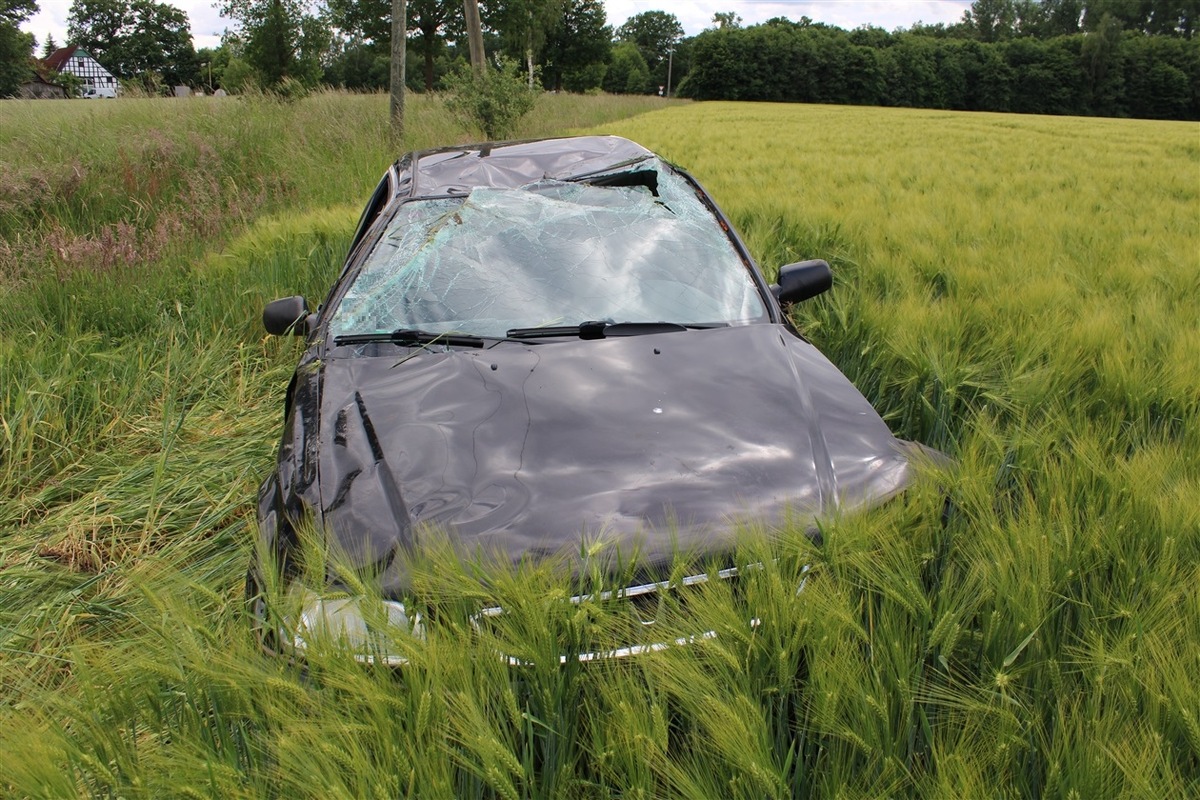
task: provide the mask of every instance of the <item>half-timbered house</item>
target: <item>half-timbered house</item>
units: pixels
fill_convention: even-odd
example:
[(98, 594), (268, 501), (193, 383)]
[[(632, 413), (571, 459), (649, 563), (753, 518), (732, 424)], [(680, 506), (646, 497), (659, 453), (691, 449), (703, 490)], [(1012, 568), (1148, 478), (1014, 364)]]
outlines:
[(59, 72), (72, 74), (80, 79), (82, 96), (92, 98), (115, 98), (118, 92), (118, 83), (116, 78), (87, 52), (76, 46), (68, 46), (57, 50), (45, 60), (46, 65)]

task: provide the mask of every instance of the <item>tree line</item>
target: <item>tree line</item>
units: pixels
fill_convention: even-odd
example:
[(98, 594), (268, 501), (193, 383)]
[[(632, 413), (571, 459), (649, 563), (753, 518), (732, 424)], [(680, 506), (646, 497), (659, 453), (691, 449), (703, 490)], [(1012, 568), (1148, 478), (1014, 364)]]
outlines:
[(1193, 35), (1197, 3), (1125, 2), (1088, 3), (1077, 0), (980, 0), (955, 25), (920, 26), (892, 33), (874, 27), (848, 31), (803, 19), (799, 23), (779, 18), (751, 27), (726, 26), (701, 32), (691, 43), (691, 68), (679, 92), (691, 98), (874, 105), (1070, 115), (1122, 116), (1183, 120), (1200, 120), (1200, 40)]
[[(916, 25), (892, 32), (868, 26), (849, 31), (809, 20), (776, 19), (746, 28), (734, 12), (716, 13), (711, 28), (687, 38), (676, 15), (660, 10), (638, 13), (614, 29), (608, 22), (602, 0), (480, 0), (487, 52), (519, 63), (529, 85), (570, 92), (676, 93), (692, 98), (814, 102), (1041, 113), (1200, 119), (1200, 40), (1195, 36), (1200, 0), (976, 0), (957, 24)], [(367, 91), (386, 89), (389, 79), (392, 0), (219, 0), (218, 7), (233, 23), (219, 47), (194, 50), (186, 16), (172, 5), (151, 0), (73, 0), (68, 19), (68, 41), (85, 49), (125, 83), (140, 82), (151, 90), (178, 84), (227, 89), (334, 86)], [(409, 90), (440, 90), (467, 53), (462, 0), (407, 0)], [(37, 10), (36, 0), (0, 0), (0, 97), (12, 92), (29, 70), (26, 57), (35, 43), (16, 26)]]

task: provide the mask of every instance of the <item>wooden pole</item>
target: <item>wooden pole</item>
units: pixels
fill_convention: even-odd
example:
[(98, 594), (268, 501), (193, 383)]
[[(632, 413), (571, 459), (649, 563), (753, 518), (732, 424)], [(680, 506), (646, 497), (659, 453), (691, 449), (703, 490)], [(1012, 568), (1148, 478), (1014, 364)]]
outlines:
[(390, 92), (390, 119), (393, 135), (397, 138), (403, 135), (404, 125), (405, 99), (406, 45), (406, 0), (392, 0)]
[(485, 58), (480, 17), (479, 13), (478, 0), (464, 0), (464, 7), (468, 36), (468, 40), (471, 63), (475, 70), (481, 72), (485, 67)]

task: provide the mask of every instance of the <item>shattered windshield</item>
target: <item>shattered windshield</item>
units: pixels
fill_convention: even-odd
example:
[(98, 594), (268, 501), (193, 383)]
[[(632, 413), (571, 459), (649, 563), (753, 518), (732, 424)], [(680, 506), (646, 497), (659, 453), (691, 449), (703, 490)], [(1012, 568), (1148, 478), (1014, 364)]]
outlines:
[(750, 274), (712, 214), (682, 177), (660, 166), (642, 186), (607, 186), (545, 180), (516, 189), (477, 188), (464, 198), (413, 201), (401, 206), (337, 307), (329, 326), (333, 335), (385, 332), (405, 328), (502, 338), (509, 329), (572, 324), (596, 320), (612, 322), (670, 322), (685, 325), (753, 322), (767, 313)]

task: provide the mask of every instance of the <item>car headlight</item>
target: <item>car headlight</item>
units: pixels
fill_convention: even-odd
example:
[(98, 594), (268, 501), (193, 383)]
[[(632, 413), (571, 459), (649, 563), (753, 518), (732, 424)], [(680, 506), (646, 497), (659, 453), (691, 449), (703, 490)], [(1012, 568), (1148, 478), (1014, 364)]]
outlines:
[(320, 643), (328, 644), (351, 651), (355, 659), (361, 662), (391, 666), (408, 664), (407, 658), (395, 652), (394, 642), (398, 634), (424, 639), (424, 627), (419, 613), (410, 613), (402, 603), (395, 601), (343, 596), (326, 597), (298, 583), (289, 588), (280, 641), (290, 642), (296, 654), (303, 654)]

